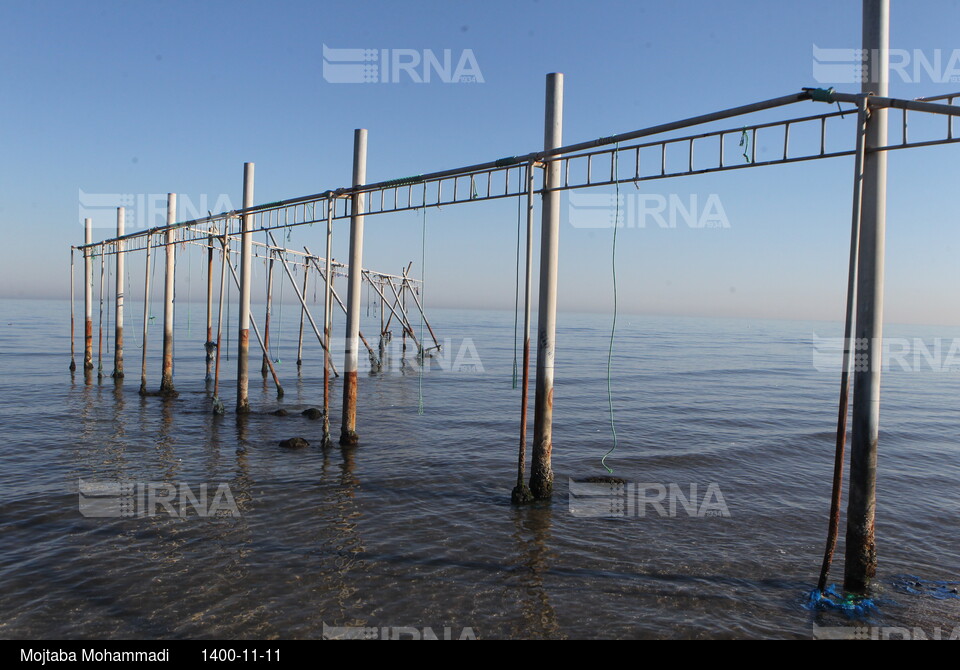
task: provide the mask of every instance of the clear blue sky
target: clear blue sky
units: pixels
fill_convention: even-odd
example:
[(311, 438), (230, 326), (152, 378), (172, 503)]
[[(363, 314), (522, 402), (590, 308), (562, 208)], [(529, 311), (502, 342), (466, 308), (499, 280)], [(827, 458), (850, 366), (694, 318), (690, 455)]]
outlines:
[[(563, 71), (566, 82), (564, 139), (571, 143), (795, 92), (814, 82), (812, 47), (857, 48), (860, 41), (860, 0), (796, 2), (757, 1), (613, 2), (102, 2), (85, 2), (4, 2), (0, 7), (0, 230), (0, 296), (66, 296), (68, 245), (82, 241), (77, 192), (150, 194), (174, 191), (194, 203), (228, 197), (239, 205), (243, 161), (257, 163), (256, 201), (263, 202), (349, 185), (353, 128), (369, 129), (369, 180), (394, 178), (532, 151), (542, 146), (544, 75)], [(839, 159), (644, 184), (644, 192), (679, 197), (719, 195), (730, 228), (621, 229), (619, 256), (622, 308), (636, 312), (841, 319), (848, 240), (852, 159)], [(891, 154), (887, 262), (887, 321), (960, 324), (959, 146)], [(426, 274), (429, 300), (437, 306), (512, 307), (516, 219), (514, 203), (476, 203), (427, 212)], [(472, 51), (484, 83), (335, 84), (323, 78), (323, 45), (334, 48), (433, 50)], [(610, 229), (574, 229), (564, 217), (561, 241), (561, 309), (610, 309)], [(959, 48), (960, 3), (955, 0), (893, 1), (892, 47), (949, 59)], [(420, 216), (407, 213), (367, 218), (365, 266), (391, 271), (420, 258)], [(891, 95), (910, 98), (960, 90), (960, 82), (942, 83), (923, 75), (919, 81), (892, 80)], [(291, 242), (321, 248), (320, 230), (295, 231)], [(810, 102), (763, 118), (824, 111)], [(346, 227), (339, 226), (335, 257), (346, 257)], [(97, 235), (107, 235), (113, 222), (105, 211)]]

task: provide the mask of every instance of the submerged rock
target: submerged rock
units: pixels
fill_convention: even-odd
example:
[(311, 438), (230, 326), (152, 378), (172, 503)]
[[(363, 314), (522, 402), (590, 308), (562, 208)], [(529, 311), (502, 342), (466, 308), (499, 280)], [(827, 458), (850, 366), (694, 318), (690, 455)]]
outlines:
[(304, 448), (309, 446), (309, 442), (305, 439), (301, 437), (293, 437), (279, 442), (280, 447), (288, 449), (297, 449)]
[(302, 412), (302, 415), (310, 419), (314, 420), (319, 419), (323, 417), (323, 412), (316, 408), (308, 408)]
[(271, 413), (272, 414), (276, 416), (286, 416), (289, 414), (288, 410), (281, 408), (276, 410)]
[(591, 476), (580, 479), (575, 479), (572, 481), (579, 483), (615, 484), (625, 484), (626, 480), (622, 478), (607, 476)]

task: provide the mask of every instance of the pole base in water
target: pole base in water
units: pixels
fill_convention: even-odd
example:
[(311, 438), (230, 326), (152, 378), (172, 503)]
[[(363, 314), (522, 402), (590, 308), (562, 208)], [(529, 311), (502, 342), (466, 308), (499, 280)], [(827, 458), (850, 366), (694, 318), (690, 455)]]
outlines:
[(525, 484), (519, 484), (513, 488), (511, 495), (511, 503), (515, 505), (522, 505), (530, 503), (535, 500), (533, 494)]
[(530, 480), (530, 490), (536, 499), (551, 499), (553, 491), (553, 473), (551, 469), (547, 471), (533, 474)]
[(340, 446), (357, 446), (359, 442), (359, 436), (357, 432), (352, 430), (342, 430), (339, 441)]

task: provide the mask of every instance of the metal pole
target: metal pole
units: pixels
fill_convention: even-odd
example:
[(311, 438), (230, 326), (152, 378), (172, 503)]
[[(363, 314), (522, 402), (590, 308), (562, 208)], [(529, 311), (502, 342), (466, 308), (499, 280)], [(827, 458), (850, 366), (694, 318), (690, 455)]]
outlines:
[[(176, 396), (177, 392), (174, 387), (173, 380), (174, 312), (175, 247), (175, 229), (168, 229), (165, 236), (165, 271), (163, 356), (160, 394), (164, 396)], [(176, 220), (176, 193), (169, 193), (167, 201), (167, 225), (172, 226)]]
[[(274, 261), (273, 250), (268, 250), (270, 257), (268, 261), (266, 296), (266, 306), (263, 338), (265, 351), (269, 352), (269, 345), (270, 325), (272, 312), (273, 279)], [(261, 371), (262, 376), (266, 378), (269, 372), (268, 359), (268, 353), (264, 353), (262, 360)]]
[[(341, 310), (346, 316), (347, 312), (347, 307), (337, 293), (331, 280), (330, 288), (333, 301), (336, 301)], [(314, 266), (322, 280), (326, 283), (326, 279), (323, 274), (324, 270), (319, 266), (318, 257), (308, 255), (308, 259)], [(360, 341), (368, 351), (371, 357), (374, 357), (373, 351), (362, 332), (358, 330), (358, 336)], [(331, 371), (335, 377), (339, 376), (331, 355), (329, 363)], [(326, 347), (321, 337), (321, 346)], [(308, 317), (310, 316), (308, 311)]]
[(103, 375), (102, 357), (103, 349), (103, 316), (105, 280), (105, 273), (106, 257), (104, 244), (101, 242), (99, 247), (100, 257), (100, 278), (98, 295), (99, 303), (98, 335), (97, 356), (97, 376), (99, 380)]
[[(332, 324), (332, 283), (333, 279), (331, 258), (332, 250), (332, 230), (335, 201), (331, 197), (327, 201), (327, 217), (325, 263), (324, 318), (324, 354), (322, 447), (332, 446), (329, 417), (330, 381), (330, 339)], [(351, 253), (351, 279), (353, 271), (352, 258)], [(348, 296), (348, 300), (352, 307), (351, 297)], [(350, 287), (352, 292), (353, 285), (351, 280)], [(359, 321), (359, 307), (357, 307), (358, 312), (357, 317)]]
[(218, 394), (219, 390), (220, 368), (224, 305), (226, 286), (226, 270), (229, 259), (227, 251), (229, 243), (225, 234), (222, 241), (223, 246), (221, 250), (221, 263), (217, 325), (217, 331), (215, 347), (214, 383), (213, 390), (213, 410), (215, 414), (225, 414), (225, 408)]
[(75, 272), (74, 249), (71, 245), (70, 278), (70, 295), (71, 305), (70, 328), (70, 333), (71, 361), (68, 369), (72, 372), (76, 371), (75, 355)]
[[(551, 498), (553, 487), (552, 456), (552, 425), (558, 264), (560, 194), (559, 190), (561, 165), (559, 159), (553, 158), (547, 162), (545, 169), (541, 226), (540, 288), (539, 293), (537, 362), (534, 419), (534, 439), (531, 468), (530, 488), (533, 495), (540, 499)], [(562, 145), (563, 73), (547, 74), (546, 92), (544, 150), (548, 151)]]
[(86, 372), (92, 371), (93, 367), (92, 352), (92, 304), (93, 282), (93, 270), (90, 244), (92, 244), (92, 218), (86, 218), (84, 222), (85, 226), (85, 247), (83, 251), (84, 256), (85, 288), (84, 298), (85, 302), (85, 325), (84, 362), (83, 367)]
[[(298, 339), (297, 360), (297, 365), (298, 371), (302, 368), (302, 364), (303, 337), (306, 306), (302, 304), (300, 319)], [(302, 295), (305, 297), (308, 293), (309, 262), (304, 262), (304, 269), (303, 284)]]
[[(346, 329), (342, 423), (339, 444), (347, 446), (357, 445), (359, 438), (356, 429), (356, 412), (357, 398), (359, 331), (361, 302), (362, 256), (365, 194), (355, 192), (351, 197), (351, 220)], [(353, 176), (353, 186), (362, 185), (366, 179), (367, 129), (356, 129), (354, 139)], [(329, 286), (329, 274), (325, 280)]]
[[(261, 333), (252, 314), (250, 314), (249, 319), (250, 326), (253, 330), (262, 353), (266, 355), (267, 351)], [(278, 398), (282, 398), (285, 394), (275, 369), (268, 356), (267, 360), (270, 373), (274, 381)], [(236, 286), (239, 290), (242, 281), (231, 264), (230, 270)], [(227, 238), (224, 235), (224, 240)]]
[(151, 268), (151, 255), (152, 233), (148, 232), (146, 246), (144, 297), (142, 340), (141, 373), (141, 382), (139, 391), (140, 395), (144, 395), (148, 392), (146, 386), (147, 380), (147, 340), (149, 321), (149, 308), (151, 300), (150, 288)]
[(855, 162), (855, 173), (854, 186), (845, 319), (843, 341), (843, 352), (834, 467), (828, 536), (817, 589), (822, 593), (826, 588), (837, 542), (840, 522), (843, 474), (848, 408), (851, 341), (855, 304), (855, 296), (862, 204), (864, 145), (864, 133), (867, 116), (866, 100), (862, 98), (858, 105), (858, 117)]
[(206, 313), (205, 372), (205, 382), (210, 383), (213, 379), (213, 371), (215, 344), (213, 340), (212, 325), (213, 277), (214, 254), (213, 239), (213, 226), (211, 225), (208, 237), (207, 272)]
[[(879, 421), (886, 199), (887, 153), (872, 150), (887, 143), (887, 110), (873, 108), (866, 127), (860, 252), (858, 261), (856, 337), (867, 365), (858, 366), (854, 376), (849, 500), (847, 518), (844, 589), (851, 593), (865, 594), (876, 571), (875, 522), (877, 450)], [(868, 57), (868, 76), (862, 87), (863, 92), (886, 96), (888, 91), (889, 45), (889, 0), (863, 0), (863, 48)]]
[(524, 482), (525, 475), (528, 401), (530, 346), (530, 332), (532, 288), (533, 237), (534, 215), (534, 163), (530, 162), (527, 167), (527, 217), (524, 316), (524, 337), (521, 394), (521, 413), (517, 483), (512, 492), (511, 499), (514, 504), (523, 504), (533, 500), (533, 494)]
[[(401, 353), (405, 354), (407, 346), (406, 343), (407, 331), (409, 327), (409, 321), (406, 309), (405, 291), (406, 287), (406, 271), (404, 271), (404, 278), (401, 282), (400, 290), (397, 296), (404, 319), (402, 334), (402, 344)], [(391, 288), (393, 288), (393, 284), (391, 280)]]
[[(124, 378), (123, 359), (123, 336), (124, 314), (124, 243), (121, 239), (116, 242), (116, 252), (115, 303), (115, 338), (113, 378), (120, 379)], [(117, 233), (118, 239), (124, 235), (125, 211), (124, 207), (117, 207)]]
[[(253, 216), (246, 213), (242, 218), (240, 292), (238, 355), (237, 403), (236, 413), (246, 413), (250, 411), (248, 395), (249, 339), (251, 281), (252, 273), (252, 238)], [(247, 209), (253, 205), (254, 163), (244, 163), (243, 208)]]
[[(285, 259), (281, 256), (281, 266), (285, 271), (297, 296), (313, 330), (324, 351), (326, 352), (328, 344), (325, 340), (320, 331), (316, 325), (311, 312), (307, 308), (305, 295), (300, 293), (295, 281), (292, 271), (288, 267)], [(336, 370), (331, 361), (331, 366), (335, 375), (337, 374)], [(273, 239), (272, 231), (267, 234)], [(325, 360), (330, 357), (325, 356)]]

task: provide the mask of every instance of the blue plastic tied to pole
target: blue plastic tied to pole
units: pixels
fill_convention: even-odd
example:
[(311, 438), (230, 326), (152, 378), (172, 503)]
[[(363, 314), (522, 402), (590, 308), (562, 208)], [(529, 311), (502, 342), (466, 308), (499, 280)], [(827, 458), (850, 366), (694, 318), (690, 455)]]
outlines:
[(842, 593), (836, 585), (830, 585), (822, 592), (818, 589), (814, 589), (809, 593), (807, 603), (803, 606), (809, 610), (823, 610), (840, 612), (852, 619), (863, 619), (879, 611), (878, 604), (871, 598)]

